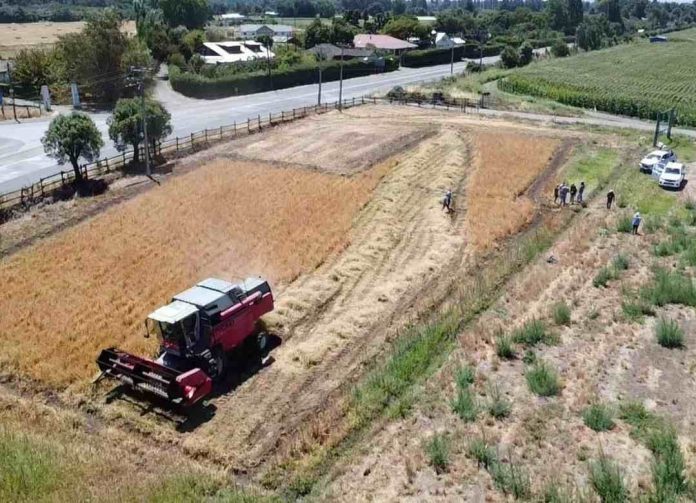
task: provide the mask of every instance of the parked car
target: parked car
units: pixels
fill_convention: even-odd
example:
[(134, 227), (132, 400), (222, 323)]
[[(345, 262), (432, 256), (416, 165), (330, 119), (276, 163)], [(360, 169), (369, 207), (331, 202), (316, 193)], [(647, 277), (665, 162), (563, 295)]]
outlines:
[(672, 150), (655, 150), (643, 158), (640, 162), (640, 172), (652, 173), (655, 166), (659, 164), (665, 165), (668, 162), (677, 162), (677, 155)]
[(659, 178), (659, 185), (664, 188), (681, 188), (685, 178), (684, 169), (684, 164), (676, 162), (668, 162), (665, 166)]

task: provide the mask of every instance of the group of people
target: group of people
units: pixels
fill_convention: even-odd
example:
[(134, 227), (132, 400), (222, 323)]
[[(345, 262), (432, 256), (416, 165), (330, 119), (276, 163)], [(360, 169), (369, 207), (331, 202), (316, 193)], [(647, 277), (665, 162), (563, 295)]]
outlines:
[(568, 185), (565, 181), (554, 188), (554, 203), (562, 206), (566, 206), (570, 204), (583, 204), (583, 200), (585, 188), (585, 184), (583, 180), (578, 187), (574, 184)]

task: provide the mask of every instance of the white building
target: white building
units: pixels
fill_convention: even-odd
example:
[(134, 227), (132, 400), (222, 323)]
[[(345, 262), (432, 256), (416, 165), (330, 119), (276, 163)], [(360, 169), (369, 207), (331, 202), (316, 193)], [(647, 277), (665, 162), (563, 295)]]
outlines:
[(252, 40), (246, 41), (205, 42), (199, 52), (203, 57), (207, 64), (225, 64), (251, 61), (259, 59), (272, 59), (276, 55), (260, 43)]
[(236, 33), (239, 38), (246, 39), (253, 39), (261, 36), (278, 37), (286, 37), (286, 39), (293, 37), (294, 29), (292, 26), (276, 24), (242, 24), (236, 29)]
[(465, 40), (459, 37), (451, 37), (443, 32), (437, 32), (435, 38), (435, 47), (443, 49), (448, 49), (462, 45), (464, 46)]
[(216, 17), (219, 25), (224, 26), (229, 26), (238, 25), (242, 23), (247, 20), (247, 17), (241, 14), (237, 13), (226, 13)]

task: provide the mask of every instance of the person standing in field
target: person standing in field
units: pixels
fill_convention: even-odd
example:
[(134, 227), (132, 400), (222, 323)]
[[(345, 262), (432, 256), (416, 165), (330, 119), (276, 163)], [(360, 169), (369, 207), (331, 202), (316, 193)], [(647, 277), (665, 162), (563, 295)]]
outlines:
[(585, 184), (584, 181), (581, 181), (578, 191), (577, 199), (577, 203), (581, 205), (582, 205), (583, 201), (583, 196), (585, 188)]
[(557, 204), (559, 200), (559, 193), (561, 185), (559, 184), (557, 184), (554, 189), (554, 204)]
[(442, 207), (444, 211), (445, 209), (448, 213), (452, 211), (451, 207), (452, 201), (452, 193), (451, 189), (448, 189), (444, 197), (442, 203)]
[(570, 203), (571, 205), (575, 203), (575, 199), (577, 192), (577, 188), (575, 184), (571, 184), (570, 189)]
[(560, 192), (561, 206), (566, 206), (567, 204), (567, 197), (569, 189), (565, 182), (561, 185)]
[(632, 222), (632, 234), (634, 235), (638, 235), (638, 230), (642, 220), (642, 218), (639, 212), (636, 212), (633, 217)]
[(615, 198), (615, 194), (613, 190), (611, 188), (607, 194), (607, 209), (611, 209), (612, 204)]

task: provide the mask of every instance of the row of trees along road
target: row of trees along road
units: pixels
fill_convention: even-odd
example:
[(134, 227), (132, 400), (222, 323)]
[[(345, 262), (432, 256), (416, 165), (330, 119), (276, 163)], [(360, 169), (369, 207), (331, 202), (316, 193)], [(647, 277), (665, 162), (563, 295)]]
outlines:
[[(84, 113), (74, 112), (66, 115), (60, 115), (52, 120), (42, 140), (46, 154), (56, 159), (60, 165), (70, 162), (74, 171), (76, 185), (81, 185), (84, 181), (79, 164), (81, 158), (89, 162), (99, 158), (100, 151), (104, 144), (100, 133), (92, 119)], [(109, 126), (109, 136), (120, 152), (132, 147), (134, 152), (133, 163), (140, 163), (139, 150), (142, 140), (142, 101), (138, 98), (122, 99), (117, 102), (112, 115), (107, 122)], [(167, 137), (172, 131), (170, 114), (159, 102), (147, 99), (145, 103), (147, 122), (148, 138), (152, 152), (158, 142)]]

